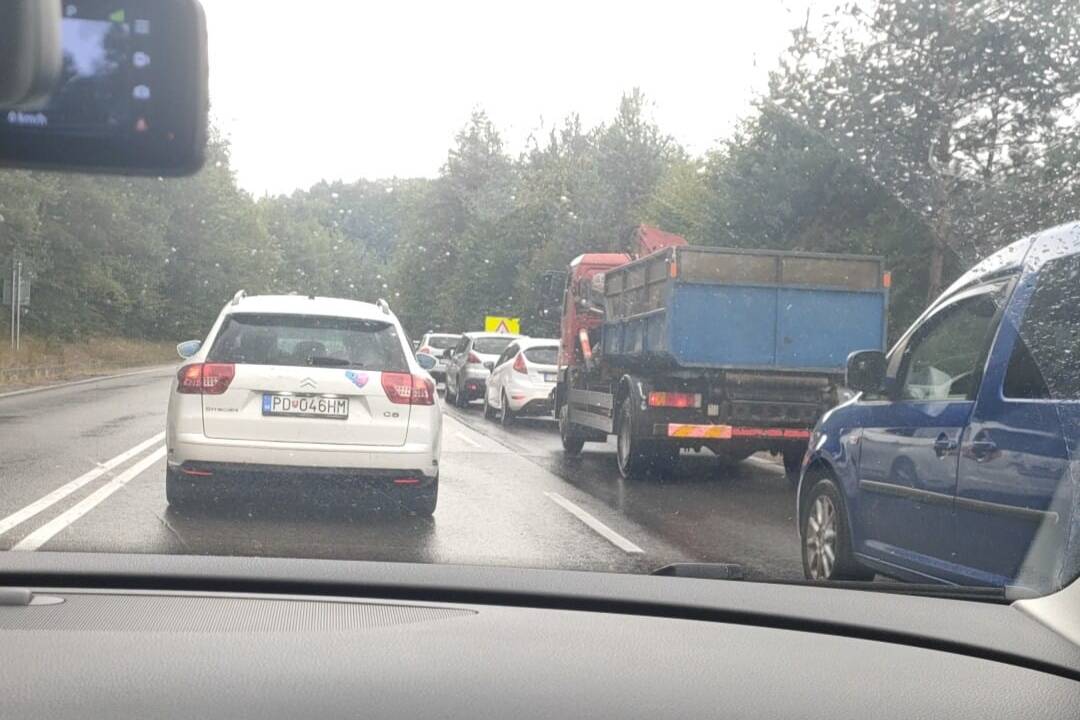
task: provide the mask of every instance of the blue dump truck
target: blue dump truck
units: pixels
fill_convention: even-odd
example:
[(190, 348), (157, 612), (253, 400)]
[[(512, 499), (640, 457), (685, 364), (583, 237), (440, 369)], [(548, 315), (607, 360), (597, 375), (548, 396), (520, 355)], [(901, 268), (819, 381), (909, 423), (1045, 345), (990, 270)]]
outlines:
[(884, 350), (889, 277), (877, 257), (748, 250), (689, 246), (679, 237), (644, 227), (638, 229), (641, 246), (660, 249), (636, 260), (616, 255), (582, 255), (572, 263), (564, 286), (560, 370), (554, 403), (564, 449), (572, 455), (581, 451), (584, 443), (617, 436), (619, 470), (626, 477), (664, 472), (676, 462), (681, 448), (708, 449), (733, 462), (765, 449), (781, 456), (794, 483), (813, 425), (826, 410), (839, 402), (848, 354), (861, 349)]

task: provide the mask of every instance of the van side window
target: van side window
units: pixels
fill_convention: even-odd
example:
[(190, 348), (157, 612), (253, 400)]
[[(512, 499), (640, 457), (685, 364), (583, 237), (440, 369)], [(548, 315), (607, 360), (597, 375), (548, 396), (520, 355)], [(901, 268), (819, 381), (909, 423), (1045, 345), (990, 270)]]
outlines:
[(945, 400), (968, 399), (973, 395), (988, 334), (997, 311), (997, 303), (989, 294), (964, 299), (928, 321), (906, 350), (900, 397), (906, 400)]
[(1025, 311), (1019, 334), (1006, 374), (1003, 390), (1005, 397), (1023, 399), (1080, 400), (1080, 259), (1080, 258), (1076, 255), (1049, 261), (1040, 272), (1035, 290)]

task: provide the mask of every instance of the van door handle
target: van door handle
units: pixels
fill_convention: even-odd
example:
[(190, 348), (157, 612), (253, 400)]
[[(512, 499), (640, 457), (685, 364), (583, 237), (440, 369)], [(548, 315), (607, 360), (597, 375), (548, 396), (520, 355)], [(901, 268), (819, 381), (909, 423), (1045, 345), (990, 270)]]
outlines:
[(941, 433), (935, 441), (933, 446), (935, 454), (940, 458), (944, 457), (949, 453), (956, 449), (956, 442), (945, 433)]
[(971, 454), (977, 462), (982, 462), (990, 458), (998, 449), (996, 443), (992, 441), (989, 435), (986, 431), (981, 431), (975, 435), (970, 444)]

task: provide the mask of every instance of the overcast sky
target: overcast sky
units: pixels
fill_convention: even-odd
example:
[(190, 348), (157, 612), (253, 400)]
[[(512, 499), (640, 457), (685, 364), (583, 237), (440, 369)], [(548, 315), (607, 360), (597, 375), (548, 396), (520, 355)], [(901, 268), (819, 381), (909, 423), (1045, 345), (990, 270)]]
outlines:
[(768, 72), (790, 40), (789, 30), (803, 22), (808, 5), (817, 10), (833, 3), (820, 0), (653, 0), (649, 2), (446, 2), (369, 2), (362, 0), (310, 0), (300, 3), (271, 0), (204, 0), (210, 37), (212, 116), (232, 142), (233, 160), (241, 185), (257, 195), (303, 189), (320, 180), (435, 176), (454, 138), (475, 107), (486, 110), (502, 134), (509, 152), (520, 152), (528, 135), (578, 111), (587, 127), (613, 117), (620, 95), (637, 85), (653, 103), (652, 114), (661, 127), (694, 153), (707, 149), (730, 131), (736, 118), (746, 114), (753, 94), (764, 89)]

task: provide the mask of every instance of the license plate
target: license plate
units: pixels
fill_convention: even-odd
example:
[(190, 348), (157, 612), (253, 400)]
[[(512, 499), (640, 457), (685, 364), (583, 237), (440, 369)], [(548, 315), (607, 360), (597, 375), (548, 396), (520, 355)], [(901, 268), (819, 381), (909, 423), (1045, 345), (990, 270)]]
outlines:
[(543, 373), (543, 378), (545, 382), (556, 382), (556, 377), (557, 377), (555, 373)]
[(307, 396), (264, 394), (263, 398), (262, 411), (264, 415), (270, 415), (304, 417), (340, 419), (347, 419), (349, 412), (349, 398), (344, 398), (321, 396)]

